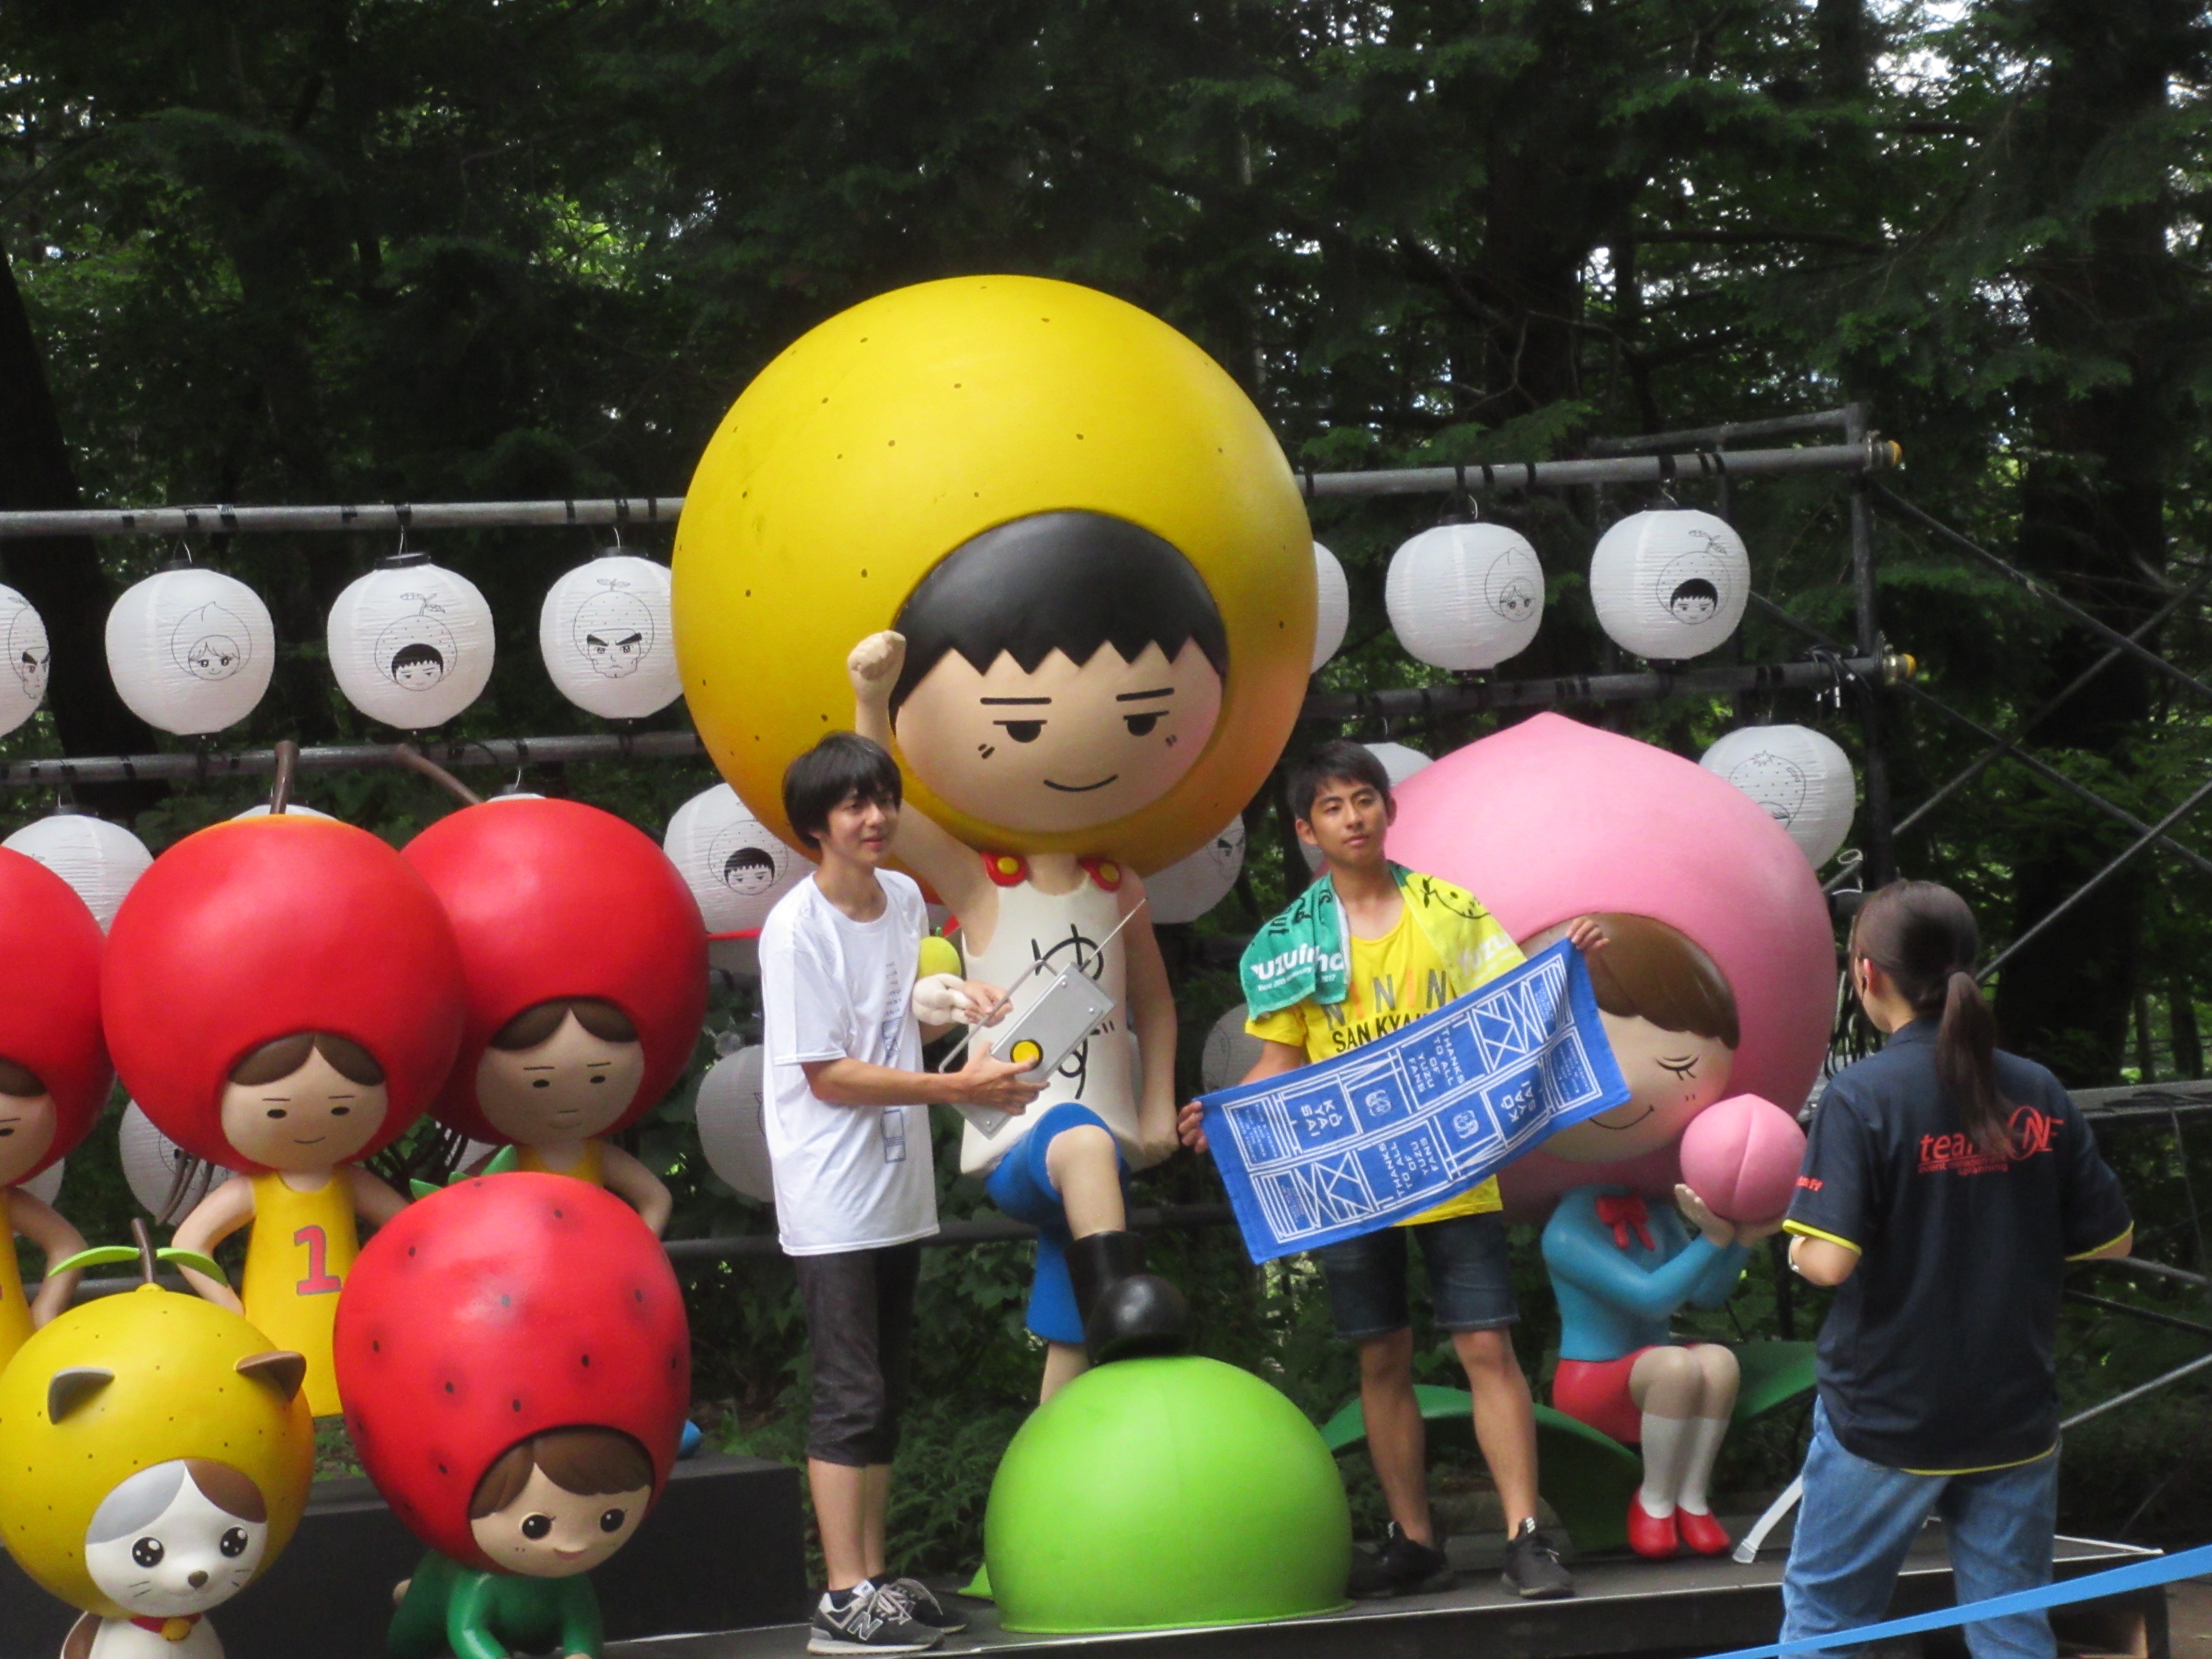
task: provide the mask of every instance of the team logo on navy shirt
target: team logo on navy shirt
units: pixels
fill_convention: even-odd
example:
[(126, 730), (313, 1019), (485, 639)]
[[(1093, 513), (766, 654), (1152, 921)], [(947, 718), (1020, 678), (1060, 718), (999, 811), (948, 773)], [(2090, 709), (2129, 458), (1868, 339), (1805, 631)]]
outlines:
[(2008, 1121), (2009, 1153), (1991, 1154), (1984, 1152), (1965, 1133), (1921, 1136), (1918, 1149), (1918, 1173), (1975, 1175), (2004, 1170), (2013, 1164), (2054, 1151), (2060, 1120), (2031, 1105), (2016, 1109)]

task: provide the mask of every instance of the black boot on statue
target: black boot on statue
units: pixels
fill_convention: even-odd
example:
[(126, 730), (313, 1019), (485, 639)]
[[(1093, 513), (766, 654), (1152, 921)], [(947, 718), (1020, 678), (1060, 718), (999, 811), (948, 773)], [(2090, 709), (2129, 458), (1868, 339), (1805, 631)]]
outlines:
[(1086, 1352), (1094, 1365), (1131, 1358), (1181, 1354), (1189, 1343), (1189, 1309), (1183, 1292), (1165, 1279), (1146, 1271), (1146, 1247), (1141, 1238), (1129, 1231), (1103, 1231), (1073, 1240), (1066, 1251), (1078, 1309), (1084, 1323)]

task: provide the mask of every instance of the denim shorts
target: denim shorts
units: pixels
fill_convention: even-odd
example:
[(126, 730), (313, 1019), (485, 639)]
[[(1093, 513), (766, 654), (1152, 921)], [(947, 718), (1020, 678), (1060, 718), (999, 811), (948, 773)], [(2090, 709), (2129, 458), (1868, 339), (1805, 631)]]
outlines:
[(1490, 1212), (1410, 1226), (1387, 1227), (1315, 1251), (1323, 1271), (1337, 1336), (1345, 1340), (1361, 1341), (1390, 1334), (1410, 1325), (1407, 1285), (1407, 1235), (1419, 1241), (1426, 1266), (1435, 1323), (1446, 1332), (1459, 1333), (1504, 1328), (1518, 1321), (1512, 1283), (1507, 1226), (1501, 1214)]
[[(1066, 1255), (1071, 1236), (1060, 1196), (1052, 1183), (1047, 1160), (1052, 1141), (1066, 1130), (1086, 1126), (1107, 1129), (1105, 1121), (1091, 1109), (1073, 1102), (1060, 1102), (1047, 1109), (1033, 1128), (1006, 1154), (986, 1178), (986, 1193), (1006, 1214), (1038, 1227), (1037, 1252), (1025, 1323), (1029, 1330), (1048, 1341), (1079, 1346), (1085, 1338)], [(1117, 1150), (1117, 1160), (1126, 1188), (1127, 1168)]]

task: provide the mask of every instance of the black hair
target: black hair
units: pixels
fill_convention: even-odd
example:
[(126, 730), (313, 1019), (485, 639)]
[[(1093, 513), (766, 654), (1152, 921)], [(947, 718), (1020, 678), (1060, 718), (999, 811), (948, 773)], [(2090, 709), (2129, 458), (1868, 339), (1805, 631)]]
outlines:
[(782, 807), (794, 833), (807, 848), (820, 851), (819, 835), (826, 829), (830, 811), (851, 799), (896, 807), (902, 801), (902, 779), (896, 763), (882, 747), (864, 736), (850, 732), (833, 732), (787, 766), (782, 782)]
[(1932, 881), (1896, 881), (1866, 897), (1852, 927), (1849, 952), (1882, 970), (1918, 1018), (1939, 1018), (1935, 1059), (1942, 1089), (1965, 1132), (1984, 1154), (1998, 1157), (2011, 1151), (2008, 1108), (1998, 1095), (1994, 1066), (1996, 1024), (1972, 970), (1978, 951), (1978, 929), (1971, 908), (1956, 892)]
[(1224, 680), (1228, 671), (1227, 638), (1219, 611), (1197, 570), (1172, 544), (1127, 520), (1090, 511), (1054, 511), (1018, 519), (987, 530), (953, 550), (922, 579), (903, 605), (894, 624), (908, 641), (903, 666), (890, 702), (894, 713), (939, 660), (957, 650), (981, 675), (1004, 653), (1030, 673), (1056, 648), (1080, 667), (1109, 642), (1126, 663), (1155, 643), (1170, 660), (1194, 641)]
[(775, 865), (773, 857), (765, 850), (757, 847), (747, 845), (738, 848), (725, 861), (723, 871), (726, 876), (740, 868), (758, 867), (775, 872)]
[(1669, 606), (1685, 599), (1705, 599), (1718, 605), (1719, 595), (1716, 585), (1709, 580), (1700, 577), (1692, 577), (1675, 586), (1668, 600)]
[(391, 666), (394, 674), (404, 667), (423, 663), (434, 664), (442, 671), (446, 665), (441, 653), (434, 647), (426, 642), (416, 641), (403, 647), (392, 657)]
[(1310, 750), (1290, 768), (1285, 782), (1286, 799), (1294, 820), (1310, 820), (1313, 802), (1328, 781), (1339, 778), (1372, 787), (1388, 803), (1393, 795), (1389, 776), (1380, 760), (1366, 746), (1348, 739), (1331, 739)]

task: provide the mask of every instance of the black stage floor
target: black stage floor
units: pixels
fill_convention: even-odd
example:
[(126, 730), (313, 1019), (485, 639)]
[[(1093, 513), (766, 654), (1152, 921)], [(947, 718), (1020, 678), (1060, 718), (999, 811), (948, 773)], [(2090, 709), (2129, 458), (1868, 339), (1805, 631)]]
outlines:
[[(1570, 1601), (1527, 1603), (1502, 1591), (1496, 1578), (1502, 1542), (1455, 1539), (1451, 1551), (1460, 1584), (1442, 1593), (1358, 1604), (1337, 1613), (1261, 1625), (1088, 1637), (1024, 1635), (1001, 1631), (992, 1606), (967, 1601), (970, 1629), (946, 1639), (938, 1652), (1007, 1654), (1052, 1651), (1066, 1659), (1091, 1649), (1103, 1659), (1594, 1659), (1594, 1656), (1707, 1654), (1774, 1641), (1779, 1624), (1783, 1548), (1772, 1543), (1757, 1563), (1741, 1566), (1725, 1558), (1650, 1563), (1615, 1555), (1577, 1562), (1577, 1595)], [(2136, 1659), (2167, 1659), (2162, 1591), (2091, 1605), (2089, 1613), (2063, 1620), (2059, 1631), (2076, 1651), (2135, 1655)], [(665, 1637), (611, 1645), (609, 1659), (797, 1659), (805, 1652), (806, 1628), (794, 1624), (726, 1633)], [(1891, 1611), (1900, 1617), (1952, 1603), (1951, 1583), (1939, 1525), (1928, 1528), (1912, 1552)], [(2095, 1540), (2060, 1538), (2056, 1568), (2063, 1579), (2129, 1562), (2150, 1553)], [(1929, 1653), (1956, 1648), (1937, 1636), (1928, 1640)], [(1741, 1536), (1750, 1517), (1729, 1517), (1732, 1533)], [(1176, 1547), (1171, 1530), (1160, 1538), (1163, 1551)], [(1917, 1652), (1909, 1644), (1884, 1654)]]

